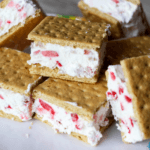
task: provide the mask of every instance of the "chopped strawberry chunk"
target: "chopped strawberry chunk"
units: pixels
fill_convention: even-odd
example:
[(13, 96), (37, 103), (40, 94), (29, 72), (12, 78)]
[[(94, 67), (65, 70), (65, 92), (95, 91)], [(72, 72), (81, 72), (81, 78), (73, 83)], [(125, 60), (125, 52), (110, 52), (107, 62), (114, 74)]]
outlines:
[(16, 7), (19, 12), (20, 12), (24, 9), (24, 5), (22, 8), (19, 4), (16, 4)]
[(22, 115), (20, 115), (21, 119), (24, 119), (24, 116)]
[(2, 95), (0, 95), (0, 99), (4, 99)]
[(115, 74), (112, 72), (110, 72), (110, 76), (113, 81), (116, 79)]
[(119, 3), (119, 0), (111, 0), (117, 4)]
[(124, 125), (126, 123), (121, 119), (121, 121)]
[(53, 115), (55, 115), (55, 111), (54, 110), (51, 106), (44, 102), (40, 99), (39, 98), (39, 103), (40, 103), (42, 107), (48, 111), (51, 111), (49, 112)]
[(119, 93), (120, 95), (124, 93), (124, 91), (123, 87), (120, 86), (119, 89)]
[(78, 115), (75, 113), (72, 113), (71, 115), (73, 123), (74, 122), (78, 121)]
[(122, 112), (124, 109), (124, 105), (123, 107), (122, 101), (120, 104)]
[(127, 127), (129, 135), (131, 132), (131, 131), (129, 127)]
[(62, 64), (58, 61), (56, 61), (56, 64), (60, 67), (62, 67)]
[(55, 51), (43, 51), (41, 52), (43, 56), (48, 57), (58, 57), (60, 55)]
[(33, 54), (35, 54), (35, 55), (40, 53), (40, 50), (35, 51)]
[(113, 94), (111, 92), (107, 92), (107, 96), (109, 96)]
[(75, 129), (81, 130), (83, 128), (83, 124), (81, 122), (77, 122), (75, 126), (77, 128)]
[(8, 7), (13, 7), (15, 5), (13, 1), (10, 1), (8, 5)]
[(11, 109), (13, 108), (9, 105), (8, 104), (7, 108)]
[(132, 121), (131, 116), (129, 119), (132, 127), (134, 127), (133, 120)]
[(91, 52), (87, 50), (84, 50), (84, 54), (87, 55)]
[(125, 95), (125, 100), (129, 103), (133, 102), (132, 101), (132, 99)]
[(117, 93), (114, 91), (112, 91), (112, 94), (113, 98), (118, 99)]
[(11, 24), (11, 21), (9, 20), (6, 22), (9, 24)]

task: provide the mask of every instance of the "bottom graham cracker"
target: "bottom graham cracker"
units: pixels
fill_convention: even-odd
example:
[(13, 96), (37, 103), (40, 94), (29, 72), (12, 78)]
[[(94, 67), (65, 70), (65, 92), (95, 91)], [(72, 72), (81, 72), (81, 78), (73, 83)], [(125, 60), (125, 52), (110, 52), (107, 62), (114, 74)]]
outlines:
[[(85, 142), (85, 143), (89, 144), (86, 136), (84, 135), (78, 134), (80, 133), (72, 132), (70, 136), (72, 136), (76, 138), (81, 141)], [(109, 124), (107, 126), (103, 127), (100, 128), (101, 133), (103, 133), (111, 124), (112, 126), (113, 121), (114, 123), (114, 118), (112, 117), (108, 117), (109, 121)], [(52, 127), (51, 123), (46, 120), (44, 121), (42, 121), (42, 118), (37, 116), (35, 113), (34, 118), (41, 121), (42, 122), (47, 124)]]

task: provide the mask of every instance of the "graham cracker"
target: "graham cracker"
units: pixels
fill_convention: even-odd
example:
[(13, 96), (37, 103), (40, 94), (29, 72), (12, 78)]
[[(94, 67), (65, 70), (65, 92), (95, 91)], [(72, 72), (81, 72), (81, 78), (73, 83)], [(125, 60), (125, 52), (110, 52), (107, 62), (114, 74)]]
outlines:
[[(20, 50), (22, 51), (29, 46), (30, 46), (31, 42), (30, 40), (27, 40), (27, 35), (32, 31), (34, 27), (38, 24), (45, 18), (45, 14), (44, 13), (39, 6), (39, 4), (34, 0), (33, 0), (34, 4), (40, 8), (41, 9), (36, 10), (36, 13), (34, 19), (32, 16), (28, 17), (25, 21), (25, 24), (22, 26), (20, 22), (18, 25), (12, 27), (9, 31), (10, 32), (8, 32), (1, 36), (0, 41), (0, 47), (7, 47)], [(0, 4), (0, 8), (2, 8), (6, 7), (6, 5), (11, 1), (9, 0), (3, 0)]]
[(149, 99), (150, 91), (149, 93), (150, 89), (150, 56), (141, 56), (139, 57), (135, 57), (121, 61), (121, 65), (126, 79), (127, 79), (127, 84), (128, 92), (132, 95), (133, 111), (134, 109), (135, 118), (136, 118), (140, 129), (143, 133), (144, 135), (144, 139), (146, 139), (150, 138), (150, 97)]
[(142, 37), (137, 37), (125, 39), (120, 40), (110, 41), (107, 43), (106, 50), (106, 55), (103, 68), (106, 70), (109, 65), (115, 65), (120, 64), (120, 61), (126, 58), (137, 57), (143, 55), (149, 55), (150, 53), (150, 37), (146, 36), (140, 36)]
[(50, 16), (48, 16), (36, 27), (31, 32), (28, 36), (28, 39), (35, 41), (40, 41), (44, 43), (48, 43), (57, 44), (64, 46), (70, 46), (97, 50), (97, 48), (100, 48), (103, 43), (103, 39), (106, 39), (107, 37), (107, 28), (108, 28), (107, 24), (103, 23), (94, 23), (86, 21), (76, 20), (69, 19), (56, 17)]
[[(89, 144), (88, 141), (87, 136), (79, 134), (80, 133), (72, 132), (70, 136), (72, 136), (78, 139), (79, 140), (80, 140), (88, 144)], [(104, 127), (100, 127), (100, 130), (102, 134), (114, 121), (113, 117), (109, 117), (109, 124), (108, 125)], [(42, 122), (46, 123), (47, 124), (52, 127), (52, 124), (46, 120), (42, 121), (42, 118), (35, 114), (34, 118), (41, 121)]]
[(15, 116), (11, 114), (6, 113), (1, 110), (0, 111), (0, 117), (10, 119), (15, 121), (22, 122), (22, 120), (17, 116)]
[[(76, 113), (81, 116), (88, 120), (92, 120), (93, 118), (93, 114), (95, 114), (100, 107), (106, 104), (106, 99), (107, 83), (104, 75), (101, 75), (99, 81), (95, 84), (90, 84), (74, 82), (66, 81), (58, 79), (50, 78), (48, 79), (44, 82), (36, 87), (33, 91), (33, 98), (36, 99), (40, 98), (48, 102), (56, 105), (63, 108), (67, 111), (71, 112)], [(76, 103), (79, 107), (74, 106), (65, 102), (71, 102)], [(82, 108), (82, 109), (80, 108), (81, 106)]]
[[(4, 48), (0, 48), (0, 87), (11, 90), (15, 92), (23, 94), (27, 96), (30, 96), (32, 90), (36, 85), (42, 81), (42, 80), (41, 76), (37, 75), (31, 75), (29, 71), (29, 67), (31, 67), (27, 64), (27, 60), (30, 59), (30, 55), (26, 53), (21, 52), (13, 49)], [(29, 88), (28, 87), (29, 84), (33, 84), (31, 85), (31, 89)]]

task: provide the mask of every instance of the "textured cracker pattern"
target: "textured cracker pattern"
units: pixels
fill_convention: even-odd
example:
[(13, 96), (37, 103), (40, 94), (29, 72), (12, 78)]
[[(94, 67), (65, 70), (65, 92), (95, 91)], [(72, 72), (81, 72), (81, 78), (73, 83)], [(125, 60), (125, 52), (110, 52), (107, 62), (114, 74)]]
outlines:
[(143, 55), (149, 55), (150, 53), (150, 37), (146, 36), (142, 36), (144, 37), (138, 37), (132, 38), (121, 40), (112, 41), (108, 42), (107, 46), (106, 47), (106, 55), (104, 63), (104, 67), (103, 68), (107, 69), (108, 65), (113, 65), (120, 64), (120, 60), (122, 60), (126, 58), (137, 57)]
[(99, 48), (103, 42), (103, 39), (107, 37), (107, 33), (106, 28), (107, 30), (107, 26), (105, 23), (99, 24), (101, 23), (93, 23), (85, 21), (74, 20), (63, 18), (48, 16), (28, 35), (28, 39), (30, 39), (36, 41), (40, 41), (46, 43), (48, 43), (59, 44), (63, 46), (65, 45), (78, 47), (85, 48)]
[(146, 139), (150, 138), (150, 56), (139, 56), (141, 57), (132, 58), (121, 61), (121, 66), (122, 66), (125, 77), (127, 80), (127, 87), (129, 92), (132, 96), (133, 109), (134, 109), (135, 116), (138, 121), (138, 122), (140, 129), (144, 134), (144, 138)]
[(0, 111), (0, 117), (7, 118), (7, 119), (11, 119), (12, 120), (13, 119), (15, 121), (22, 122), (22, 120), (17, 116), (11, 115), (13, 114), (8, 114), (4, 112), (1, 110)]
[[(79, 133), (72, 132), (71, 135), (72, 136), (78, 139), (79, 140), (80, 140), (88, 144), (89, 144), (87, 138), (87, 136), (79, 134)], [(109, 119), (109, 124), (105, 127), (101, 127), (100, 130), (102, 134), (114, 121), (113, 117), (111, 117), (107, 119)], [(52, 127), (52, 124), (46, 120), (44, 121), (42, 121), (42, 118), (37, 115), (35, 115), (34, 118), (40, 120), (40, 121), (45, 123)]]
[[(71, 112), (78, 113), (79, 115), (84, 117), (90, 120), (92, 119), (93, 115), (102, 105), (106, 103), (106, 94), (105, 94), (107, 90), (107, 83), (104, 75), (102, 76), (100, 76), (98, 83), (94, 84), (88, 84), (75, 82), (65, 81), (58, 79), (56, 79), (50, 78), (41, 84), (36, 87), (33, 91), (33, 98), (38, 99), (36, 98), (40, 98), (51, 103), (59, 106), (64, 108), (66, 110)], [(78, 107), (71, 105), (65, 102), (76, 102), (80, 107), (81, 105), (82, 109)]]
[[(0, 47), (7, 47), (19, 50), (23, 51), (21, 50), (23, 50), (31, 44), (31, 41), (29, 40), (27, 40), (27, 36), (33, 29), (33, 28), (45, 18), (45, 14), (39, 9), (40, 10), (37, 10), (34, 18), (32, 17), (28, 17), (26, 20), (24, 25), (22, 27), (21, 23), (11, 28), (8, 33), (5, 33), (5, 34), (1, 36), (0, 41)], [(3, 0), (0, 4), (0, 8), (4, 8), (8, 4), (10, 0)], [(38, 6), (38, 8), (40, 8), (38, 4), (35, 0), (32, 1), (35, 2), (36, 6)]]
[(30, 55), (29, 54), (18, 51), (12, 49), (4, 48), (0, 48), (0, 87), (3, 87), (1, 88), (12, 90), (12, 91), (27, 95), (28, 97), (31, 93), (31, 91), (30, 91), (27, 93), (24, 92), (27, 90), (28, 84), (33, 83), (36, 81), (40, 81), (39, 78), (41, 76), (37, 75), (31, 75), (29, 72), (29, 67), (31, 67), (27, 64), (27, 60), (30, 59)]

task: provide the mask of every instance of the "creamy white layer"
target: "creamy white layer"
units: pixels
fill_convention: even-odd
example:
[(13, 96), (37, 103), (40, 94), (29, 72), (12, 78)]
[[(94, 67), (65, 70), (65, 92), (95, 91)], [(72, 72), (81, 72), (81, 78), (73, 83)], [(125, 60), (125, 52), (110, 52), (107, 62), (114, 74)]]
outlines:
[(126, 142), (135, 143), (143, 140), (144, 138), (143, 133), (140, 131), (137, 120), (135, 118), (134, 114), (132, 101), (132, 97), (128, 92), (126, 85), (126, 80), (124, 76), (123, 71), (121, 67), (121, 65), (113, 65), (115, 66), (110, 66), (108, 67), (108, 71), (109, 73), (107, 86), (108, 86), (107, 96), (107, 100), (111, 102), (110, 103), (112, 107), (112, 112), (115, 118), (115, 120), (119, 120), (120, 122), (119, 126), (117, 123), (117, 125), (119, 130), (124, 133), (123, 137)]
[(53, 128), (56, 132), (71, 134), (71, 132), (75, 132), (80, 134), (83, 135), (87, 136), (88, 142), (90, 144), (93, 146), (95, 146), (98, 142), (102, 136), (101, 132), (99, 130), (101, 125), (102, 126), (107, 126), (109, 122), (109, 120), (105, 117), (110, 114), (106, 113), (109, 112), (109, 102), (107, 102), (105, 106), (100, 108), (94, 116), (93, 114), (93, 117), (94, 121), (91, 121), (89, 122), (83, 119), (75, 113), (67, 112), (66, 112), (64, 108), (56, 106), (57, 105), (52, 104), (40, 99), (36, 99), (34, 104), (33, 105), (33, 109), (32, 111), (36, 113), (38, 116), (42, 118), (42, 122), (46, 120), (52, 124)]
[(51, 69), (59, 68), (59, 73), (62, 74), (67, 74), (74, 77), (76, 76), (80, 78), (83, 77), (91, 78), (96, 74), (98, 74), (100, 61), (99, 57), (99, 53), (97, 51), (90, 49), (92, 50), (86, 50), (79, 48), (75, 48), (67, 46), (60, 46), (62, 45), (48, 43), (46, 44), (39, 42), (37, 43), (32, 43), (31, 48), (31, 55), (30, 53), (31, 58), (28, 62), (29, 65), (33, 64), (37, 64), (37, 63), (41, 65), (41, 67), (45, 66), (50, 68)]
[(123, 23), (127, 23), (131, 20), (133, 15), (137, 8), (137, 5), (135, 5), (132, 3), (128, 1), (124, 0), (83, 0), (84, 2), (85, 3), (91, 7), (95, 7), (96, 8), (102, 12), (110, 15), (118, 20)]
[(19, 24), (20, 22), (23, 25), (25, 22), (26, 18), (28, 18), (30, 16), (35, 17), (36, 7), (31, 0), (11, 0), (5, 8), (0, 8), (0, 36), (5, 34), (5, 33), (9, 32), (9, 28), (10, 29), (14, 26)]
[(10, 90), (6, 89), (0, 88), (0, 110), (1, 110), (5, 113), (15, 115), (13, 116), (18, 116), (22, 121), (26, 121), (32, 119), (32, 98), (24, 95), (19, 94), (21, 93), (16, 93)]

